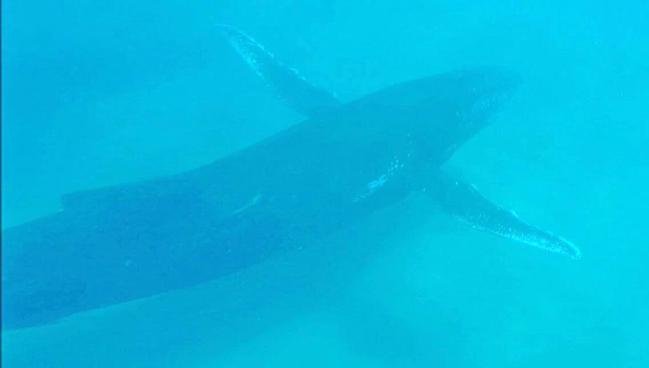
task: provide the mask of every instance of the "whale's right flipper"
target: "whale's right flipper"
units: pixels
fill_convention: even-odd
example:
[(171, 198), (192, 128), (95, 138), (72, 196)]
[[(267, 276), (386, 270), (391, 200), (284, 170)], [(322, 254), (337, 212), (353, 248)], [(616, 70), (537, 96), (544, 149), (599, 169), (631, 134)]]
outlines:
[(425, 189), (445, 212), (479, 230), (490, 232), (509, 239), (525, 244), (543, 249), (547, 251), (563, 254), (575, 259), (581, 258), (581, 252), (574, 244), (561, 237), (526, 223), (519, 218), (517, 214), (498, 205), (485, 198), (474, 186), (463, 182), (440, 172), (433, 179)]
[(333, 94), (311, 84), (294, 69), (282, 63), (253, 38), (232, 26), (220, 25), (217, 27), (237, 52), (255, 72), (273, 87), (281, 98), (287, 102), (292, 108), (308, 117), (312, 117), (336, 108), (342, 104)]

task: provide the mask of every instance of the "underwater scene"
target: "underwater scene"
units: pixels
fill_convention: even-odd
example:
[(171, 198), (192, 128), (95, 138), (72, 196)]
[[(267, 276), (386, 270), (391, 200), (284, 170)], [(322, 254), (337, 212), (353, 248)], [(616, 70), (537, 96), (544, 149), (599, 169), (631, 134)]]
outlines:
[(2, 367), (484, 367), (649, 367), (649, 3), (636, 0), (621, 1), (251, 0), (127, 2), (10, 0), (2, 1)]

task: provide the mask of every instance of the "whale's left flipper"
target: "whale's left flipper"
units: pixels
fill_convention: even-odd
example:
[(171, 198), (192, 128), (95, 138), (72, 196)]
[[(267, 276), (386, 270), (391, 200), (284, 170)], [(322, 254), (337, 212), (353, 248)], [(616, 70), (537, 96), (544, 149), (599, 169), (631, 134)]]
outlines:
[(254, 71), (274, 88), (279, 96), (292, 108), (308, 117), (312, 117), (339, 107), (341, 103), (333, 94), (310, 83), (295, 69), (286, 65), (280, 61), (253, 38), (234, 27), (226, 25), (217, 25), (220, 31), (237, 52)]
[(442, 173), (436, 175), (425, 189), (441, 207), (444, 211), (477, 229), (493, 233), (516, 241), (552, 252), (563, 254), (575, 259), (581, 258), (581, 252), (575, 245), (561, 237), (526, 223), (522, 220), (512, 211), (503, 208), (483, 197), (474, 186), (466, 183)]

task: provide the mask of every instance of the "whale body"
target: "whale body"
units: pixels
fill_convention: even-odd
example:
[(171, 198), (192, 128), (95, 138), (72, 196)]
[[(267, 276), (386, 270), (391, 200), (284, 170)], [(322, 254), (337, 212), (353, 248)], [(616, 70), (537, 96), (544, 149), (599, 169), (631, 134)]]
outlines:
[(200, 168), (168, 177), (70, 194), (62, 198), (63, 211), (8, 229), (3, 234), (3, 329), (13, 329), (45, 324), (76, 313), (196, 285), (259, 263), (279, 253), (294, 249), (360, 221), (377, 210), (395, 203), (414, 192), (425, 192), (444, 211), (476, 228), (547, 250), (579, 259), (579, 249), (565, 239), (524, 222), (515, 213), (489, 201), (473, 186), (445, 172), (442, 166), (459, 147), (489, 122), (520, 83), (517, 75), (501, 68), (482, 68), (449, 72), (398, 84), (349, 102), (341, 102), (332, 94), (309, 83), (294, 69), (285, 65), (251, 37), (234, 28), (221, 25), (221, 33), (260, 77), (264, 78), (285, 102), (306, 116), (306, 120), (260, 142)]

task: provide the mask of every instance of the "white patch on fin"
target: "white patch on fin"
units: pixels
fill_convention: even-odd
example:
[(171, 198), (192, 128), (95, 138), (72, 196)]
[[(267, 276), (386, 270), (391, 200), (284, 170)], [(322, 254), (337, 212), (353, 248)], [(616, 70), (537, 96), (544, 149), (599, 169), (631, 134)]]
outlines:
[(274, 59), (274, 56), (255, 40), (251, 37), (241, 31), (229, 26), (220, 25), (219, 28), (226, 36), (228, 41), (235, 50), (259, 77), (265, 78), (264, 77), (259, 64), (260, 60), (259, 60), (262, 55), (270, 59)]
[[(485, 226), (474, 222), (468, 221), (464, 218), (460, 216), (456, 216), (460, 221), (468, 223), (474, 229), (491, 233), (514, 241), (523, 244), (542, 249), (546, 251), (565, 255), (575, 260), (579, 260), (582, 256), (581, 251), (575, 244), (562, 237), (526, 224), (527, 229), (523, 230), (505, 226), (493, 227)], [(520, 221), (514, 211), (509, 211), (515, 218)]]
[(253, 207), (258, 204), (262, 197), (262, 194), (258, 194), (249, 201), (241, 207), (232, 212), (233, 216), (241, 213)]

